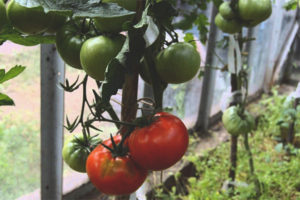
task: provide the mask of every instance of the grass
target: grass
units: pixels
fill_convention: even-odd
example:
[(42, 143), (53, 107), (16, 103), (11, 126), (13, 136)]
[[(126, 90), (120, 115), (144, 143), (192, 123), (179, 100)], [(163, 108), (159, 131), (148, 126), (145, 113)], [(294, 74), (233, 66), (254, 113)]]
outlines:
[[(284, 113), (285, 109), (282, 102), (286, 102), (286, 96), (280, 95), (274, 89), (272, 97), (265, 96), (258, 104), (251, 105), (250, 111), (258, 112), (261, 116), (257, 130), (252, 133), (249, 137), (249, 141), (254, 159), (254, 163), (257, 175), (261, 184), (262, 194), (259, 199), (264, 200), (300, 200), (300, 149), (290, 147), (291, 155), (287, 154), (286, 147), (278, 139), (280, 128), (276, 124), (282, 117), (280, 113)], [(236, 181), (240, 184), (236, 188), (234, 197), (229, 197), (228, 192), (223, 187), (224, 182), (228, 180), (230, 146), (229, 142), (222, 144), (215, 149), (206, 152), (204, 156), (200, 157), (192, 153), (185, 158), (195, 164), (197, 171), (197, 176), (188, 179), (188, 186), (182, 187), (184, 183), (177, 181), (177, 187), (174, 186), (167, 194), (163, 193), (162, 189), (157, 189), (157, 199), (175, 200), (179, 199), (184, 200), (239, 200), (257, 199), (255, 191), (255, 186), (249, 170), (248, 159), (248, 155), (243, 144), (243, 137), (239, 137), (237, 174)], [(296, 126), (296, 133), (299, 132), (299, 126), (300, 118), (298, 115)]]
[(13, 199), (23, 194), (34, 190), (39, 187), (40, 169), (40, 156), (39, 126), (38, 121), (32, 120), (28, 120), (24, 121), (25, 115), (11, 115), (13, 114), (6, 115), (0, 112), (1, 117), (0, 126), (0, 174), (1, 192), (0, 199), (6, 200)]

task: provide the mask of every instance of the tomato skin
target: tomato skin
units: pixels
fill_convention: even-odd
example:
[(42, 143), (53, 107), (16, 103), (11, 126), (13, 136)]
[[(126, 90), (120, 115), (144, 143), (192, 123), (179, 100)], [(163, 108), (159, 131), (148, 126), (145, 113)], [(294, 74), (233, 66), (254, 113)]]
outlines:
[(239, 113), (240, 112), (240, 108), (236, 106), (232, 106), (230, 107), (224, 111), (222, 118), (222, 121), (226, 130), (228, 131), (228, 133), (234, 136), (238, 136), (241, 134), (246, 134), (253, 130), (255, 125), (255, 121), (254, 118), (249, 112), (245, 111), (244, 112), (244, 117), (241, 117)]
[(241, 30), (242, 26), (239, 22), (234, 19), (228, 20), (223, 17), (220, 13), (218, 13), (215, 18), (215, 23), (217, 27), (223, 31), (223, 32), (232, 34), (235, 33), (239, 32)]
[(125, 36), (118, 34), (118, 35), (113, 37), (113, 38), (101, 35), (96, 37), (91, 38), (85, 41), (82, 46), (80, 52), (80, 57), (81, 65), (85, 72), (91, 77), (99, 81), (103, 81), (105, 77), (105, 71), (107, 66), (111, 59), (117, 56), (122, 47), (125, 40)]
[[(132, 160), (130, 154), (122, 157), (113, 157), (110, 151), (101, 145), (100, 145), (94, 149), (88, 157), (86, 164), (87, 173), (91, 181), (97, 189), (106, 194), (113, 195), (122, 195), (129, 194), (135, 191), (142, 185), (145, 180), (147, 176), (147, 170), (141, 168)], [(113, 147), (110, 139), (106, 140), (103, 143), (109, 147)], [(114, 137), (114, 141), (118, 144), (122, 138), (118, 135)]]
[(10, 22), (17, 30), (23, 33), (28, 34), (38, 34), (43, 32), (47, 29), (49, 25), (52, 20), (52, 16), (48, 14), (46, 14), (41, 6), (37, 7), (29, 8), (22, 6), (15, 1), (16, 0), (11, 0), (8, 5), (7, 10), (7, 15)]
[(192, 79), (196, 74), (199, 69), (201, 60), (200, 55), (196, 49), (190, 44), (185, 42), (179, 42), (172, 45), (163, 50), (157, 55), (156, 60), (156, 68), (157, 72), (162, 80), (168, 83), (172, 83), (177, 84), (186, 82)]
[(150, 170), (163, 170), (168, 168), (173, 165), (178, 161), (179, 161), (186, 151), (189, 143), (189, 138), (187, 130), (185, 126), (181, 120), (175, 116), (165, 112), (161, 112), (154, 115), (154, 121), (150, 125), (140, 128), (136, 128), (130, 135), (128, 139), (128, 143), (129, 151), (134, 161), (144, 168)]
[(123, 29), (123, 25), (126, 21), (130, 21), (133, 19), (134, 15), (134, 14), (130, 15), (114, 17), (98, 17), (94, 18), (95, 25), (98, 30), (102, 32), (114, 33), (118, 33), (122, 31)]
[(8, 19), (7, 18), (5, 4), (3, 0), (0, 0), (0, 32), (1, 32), (4, 26), (8, 23)]
[(230, 2), (223, 2), (219, 7), (219, 13), (221, 14), (224, 19), (229, 20), (233, 19), (235, 16), (235, 14), (230, 5)]
[(271, 15), (272, 11), (272, 4), (271, 0), (239, 0), (238, 3), (238, 9), (239, 15), (241, 19), (246, 21), (248, 22), (244, 24), (248, 24), (249, 27), (254, 26), (265, 20)]
[(89, 29), (86, 26), (84, 30), (79, 30), (78, 27), (81, 27), (80, 21), (70, 21), (63, 26), (62, 26), (60, 30), (56, 33), (56, 46), (59, 53), (62, 58), (68, 65), (77, 69), (82, 69), (82, 67), (80, 61), (80, 50), (84, 41), (85, 41), (90, 37), (88, 34)]
[[(94, 20), (96, 28), (102, 32), (117, 33), (122, 31), (123, 29), (122, 25), (127, 21), (131, 21), (134, 17), (134, 14), (129, 15), (114, 17), (98, 17), (94, 18)], [(106, 3), (117, 3), (119, 6), (131, 11), (135, 11), (136, 9), (137, 0), (104, 0), (101, 2)]]
[(54, 12), (53, 12), (48, 13), (52, 16), (52, 20), (47, 29), (46, 32), (51, 33), (55, 33), (65, 24), (67, 20), (67, 16), (65, 16), (65, 15)]

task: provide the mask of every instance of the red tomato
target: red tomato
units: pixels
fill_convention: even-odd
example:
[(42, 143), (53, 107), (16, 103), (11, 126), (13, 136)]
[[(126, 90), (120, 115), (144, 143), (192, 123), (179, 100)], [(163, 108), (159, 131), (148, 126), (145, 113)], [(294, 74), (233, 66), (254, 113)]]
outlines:
[[(86, 170), (91, 182), (93, 183), (95, 187), (105, 194), (116, 195), (120, 195), (129, 194), (133, 192), (139, 188), (147, 177), (147, 170), (140, 168), (131, 158), (128, 154), (124, 156), (120, 157), (114, 157), (110, 151), (101, 145), (99, 145), (94, 149), (88, 157), (86, 164)], [(110, 139), (103, 142), (103, 143), (112, 149), (112, 143)], [(117, 145), (121, 140), (121, 136), (118, 135), (113, 138)]]
[(175, 116), (165, 112), (161, 112), (154, 115), (154, 121), (150, 125), (140, 128), (136, 128), (130, 135), (128, 141), (129, 151), (132, 157), (132, 159), (142, 167), (149, 170), (162, 170), (168, 168), (173, 165), (178, 161), (179, 161), (186, 151), (188, 146), (188, 142), (189, 138), (187, 130), (185, 126), (181, 120)]

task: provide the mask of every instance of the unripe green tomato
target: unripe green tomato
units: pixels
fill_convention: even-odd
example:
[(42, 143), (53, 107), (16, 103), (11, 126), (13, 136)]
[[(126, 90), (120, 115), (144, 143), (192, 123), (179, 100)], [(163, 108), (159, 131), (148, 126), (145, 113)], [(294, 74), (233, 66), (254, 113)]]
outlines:
[(102, 32), (117, 33), (118, 33), (124, 30), (123, 28), (123, 24), (127, 21), (131, 21), (133, 19), (134, 15), (134, 14), (130, 15), (115, 17), (98, 17), (94, 18), (95, 25), (98, 30)]
[(1, 32), (4, 26), (8, 23), (8, 19), (7, 18), (5, 4), (3, 0), (0, 0), (0, 32)]
[(82, 20), (76, 20), (74, 21), (70, 21), (68, 22), (60, 28), (56, 34), (56, 46), (59, 53), (62, 58), (68, 65), (77, 69), (82, 69), (82, 67), (80, 61), (80, 51), (83, 43), (89, 38), (93, 35), (93, 33), (90, 28), (87, 22), (85, 25), (87, 25), (82, 28)]
[(220, 13), (218, 13), (215, 18), (215, 23), (218, 28), (224, 32), (227, 33), (231, 34), (239, 32), (241, 30), (242, 26), (238, 21), (234, 19), (230, 20), (228, 20), (224, 19)]
[(201, 60), (199, 52), (194, 48), (194, 46), (189, 43), (185, 42), (180, 42), (171, 45), (159, 53), (156, 58), (156, 68), (157, 72), (162, 80), (168, 83), (172, 83), (177, 84), (186, 82), (192, 79), (197, 73), (199, 69)]
[[(102, 32), (118, 33), (119, 32), (123, 31), (123, 25), (126, 21), (130, 21), (133, 19), (134, 15), (134, 14), (130, 15), (115, 17), (98, 17), (94, 18), (95, 25), (98, 30)], [(101, 2), (106, 3), (117, 3), (119, 6), (131, 11), (135, 11), (136, 9), (137, 0), (104, 0)]]
[(244, 112), (242, 115), (240, 113), (241, 111), (239, 107), (235, 106), (232, 106), (230, 107), (224, 111), (222, 118), (222, 121), (226, 130), (228, 131), (228, 133), (234, 136), (237, 136), (241, 134), (246, 134), (253, 130), (255, 126), (255, 120), (254, 118), (249, 112), (245, 111)]
[(51, 33), (56, 33), (66, 22), (68, 17), (65, 15), (59, 13), (53, 12), (48, 13), (52, 16), (52, 20), (49, 25), (46, 31), (46, 32)]
[[(67, 139), (64, 144), (63, 150), (62, 151), (62, 155), (65, 162), (74, 170), (80, 172), (86, 172), (86, 161), (89, 154), (90, 153), (88, 149), (83, 146), (79, 144), (75, 137), (73, 137), (68, 139)], [(78, 139), (83, 142), (84, 141), (83, 136), (79, 136)]]
[(117, 56), (123, 45), (126, 37), (120, 34), (113, 37), (108, 37), (103, 35), (91, 38), (85, 41), (82, 46), (80, 52), (80, 59), (83, 70), (91, 77), (99, 81), (103, 81), (105, 77), (105, 71), (107, 66), (111, 59)]
[(230, 2), (223, 2), (219, 7), (219, 13), (221, 14), (224, 19), (230, 20), (234, 18), (235, 16), (235, 14), (230, 5)]
[(135, 11), (136, 9), (137, 4), (137, 0), (104, 0), (101, 2), (106, 3), (117, 3), (119, 6), (131, 11)]
[(32, 35), (33, 34), (38, 34), (44, 32), (48, 27), (52, 20), (52, 16), (48, 14), (46, 14), (41, 6), (37, 7), (28, 8), (20, 5), (15, 0), (11, 0), (8, 5), (7, 10), (7, 15), (10, 22), (17, 30), (23, 33)]
[(271, 15), (272, 11), (272, 4), (271, 0), (239, 0), (238, 3), (238, 9), (239, 15), (241, 19), (250, 22), (248, 23), (252, 23), (252, 26), (256, 24), (256, 25), (265, 20)]

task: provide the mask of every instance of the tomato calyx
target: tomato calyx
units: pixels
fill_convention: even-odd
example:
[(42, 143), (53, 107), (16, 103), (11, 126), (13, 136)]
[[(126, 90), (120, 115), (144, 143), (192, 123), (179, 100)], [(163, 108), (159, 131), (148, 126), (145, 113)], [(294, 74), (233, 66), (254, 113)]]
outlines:
[(101, 142), (100, 144), (105, 148), (110, 151), (113, 157), (113, 158), (120, 157), (126, 157), (124, 156), (128, 155), (129, 150), (128, 148), (124, 143), (127, 138), (132, 130), (133, 129), (129, 129), (124, 135), (119, 143), (117, 144), (114, 139), (112, 135), (113, 134), (110, 134), (110, 138), (112, 145), (112, 147), (110, 147), (107, 145)]
[(99, 135), (93, 135), (95, 136), (88, 137), (79, 138), (74, 135), (74, 139), (75, 139), (77, 145), (84, 149), (86, 149), (89, 153), (100, 143), (102, 142), (99, 140), (95, 140), (95, 138)]

